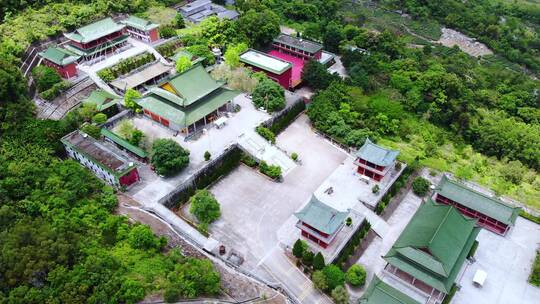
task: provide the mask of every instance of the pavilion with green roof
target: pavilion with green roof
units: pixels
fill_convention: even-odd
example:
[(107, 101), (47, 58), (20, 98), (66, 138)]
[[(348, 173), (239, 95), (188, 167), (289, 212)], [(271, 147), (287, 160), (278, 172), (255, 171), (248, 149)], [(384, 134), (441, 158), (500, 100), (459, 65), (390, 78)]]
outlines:
[(158, 27), (159, 29), (159, 24), (153, 22), (148, 20), (137, 17), (131, 14), (127, 19), (121, 21), (121, 23), (125, 25), (127, 30), (127, 33), (134, 38), (147, 42), (153, 42), (159, 39), (159, 34)]
[(116, 22), (110, 17), (95, 22), (77, 29), (73, 32), (63, 34), (69, 41), (64, 47), (71, 52), (86, 59), (101, 55), (123, 45), (127, 40), (128, 36), (124, 34), (124, 30), (125, 26)]
[(101, 89), (98, 89), (91, 92), (89, 96), (84, 100), (83, 99), (83, 104), (94, 104), (98, 112), (102, 112), (107, 110), (112, 107), (122, 102), (122, 98), (116, 95), (110, 93)]
[(296, 227), (300, 229), (302, 236), (314, 242), (323, 248), (327, 248), (342, 228), (349, 212), (345, 212), (339, 211), (322, 202), (314, 195), (313, 195), (308, 203), (298, 212), (294, 213), (298, 220)]
[(443, 299), (451, 290), (460, 272), (480, 230), (475, 219), (468, 218), (464, 216), (451, 206), (438, 204), (429, 199), (419, 207), (419, 208), (387, 254), (383, 258), (387, 262), (386, 271), (438, 301)]
[(381, 181), (395, 164), (399, 151), (388, 149), (374, 143), (368, 138), (366, 138), (365, 142), (355, 154), (356, 158), (355, 164), (358, 166), (357, 172), (361, 174), (369, 177), (376, 181)]
[(66, 49), (58, 47), (49, 47), (42, 52), (37, 54), (42, 58), (44, 65), (51, 67), (57, 70), (62, 77), (67, 78), (77, 76), (76, 64), (80, 57), (80, 56)]
[(359, 300), (358, 304), (420, 304), (420, 303), (400, 291), (389, 285), (380, 279), (375, 275), (372, 280), (363, 295)]
[(223, 82), (219, 82), (213, 79), (201, 64), (197, 64), (183, 72), (170, 77), (156, 86), (150, 89), (143, 97), (136, 101), (142, 108), (145, 115), (158, 122), (174, 130), (180, 131), (187, 134), (202, 129), (203, 126), (217, 118), (221, 112), (231, 111), (232, 101), (240, 93), (226, 88)]
[(460, 212), (468, 217), (478, 219), (478, 224), (484, 228), (504, 236), (514, 224), (520, 212), (521, 208), (508, 205), (497, 198), (484, 194), (469, 187), (444, 175), (441, 181), (435, 190), (435, 200), (439, 203), (454, 206)]

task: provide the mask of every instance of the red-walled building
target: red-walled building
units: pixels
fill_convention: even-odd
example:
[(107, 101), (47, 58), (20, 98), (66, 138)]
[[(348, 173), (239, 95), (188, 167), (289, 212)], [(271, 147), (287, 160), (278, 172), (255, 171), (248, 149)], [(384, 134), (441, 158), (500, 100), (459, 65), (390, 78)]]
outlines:
[(315, 243), (322, 248), (326, 248), (330, 245), (344, 225), (345, 220), (348, 215), (348, 212), (341, 212), (321, 202), (314, 195), (308, 203), (301, 211), (294, 213), (298, 220), (296, 227), (300, 229), (303, 237)]
[(510, 206), (496, 198), (487, 195), (473, 189), (461, 183), (451, 179), (444, 175), (441, 181), (435, 190), (435, 200), (439, 203), (453, 206), (464, 215), (468, 217), (478, 219), (478, 224), (482, 227), (498, 234), (505, 235), (514, 224), (521, 210), (519, 207)]
[(126, 19), (120, 22), (125, 25), (127, 34), (136, 39), (146, 42), (152, 43), (159, 40), (159, 25), (147, 20), (136, 17), (131, 15)]
[(69, 78), (74, 77), (78, 75), (76, 67), (78, 59), (81, 57), (67, 50), (61, 48), (55, 47), (49, 47), (44, 51), (39, 53), (39, 55), (42, 59), (41, 64), (51, 67), (57, 70), (60, 75), (64, 78)]
[(249, 66), (253, 70), (257, 72), (262, 71), (271, 79), (280, 84), (283, 88), (288, 89), (292, 87), (292, 65), (291, 63), (276, 57), (251, 49), (240, 55), (240, 61)]
[(387, 149), (373, 143), (367, 138), (364, 144), (356, 153), (356, 159), (355, 163), (358, 167), (357, 172), (370, 178), (376, 181), (381, 181), (395, 164), (397, 156), (399, 155), (399, 151)]
[(287, 54), (290, 54), (303, 59), (304, 60), (308, 60), (312, 59), (317, 60), (321, 59), (322, 54), (323, 50), (323, 46), (319, 43), (304, 39), (295, 37), (282, 33), (280, 33), (273, 41), (273, 48)]
[(102, 55), (122, 46), (126, 43), (128, 36), (124, 32), (125, 25), (117, 23), (112, 18), (106, 18), (78, 29), (70, 33), (64, 33), (64, 35), (69, 41), (64, 47), (69, 51), (85, 59), (90, 59)]
[(127, 187), (139, 181), (140, 179), (136, 163), (114, 145), (95, 139), (79, 130), (75, 130), (62, 138), (61, 141), (64, 145), (67, 152), (70, 157), (76, 160), (82, 165), (89, 169), (99, 178), (116, 188)]

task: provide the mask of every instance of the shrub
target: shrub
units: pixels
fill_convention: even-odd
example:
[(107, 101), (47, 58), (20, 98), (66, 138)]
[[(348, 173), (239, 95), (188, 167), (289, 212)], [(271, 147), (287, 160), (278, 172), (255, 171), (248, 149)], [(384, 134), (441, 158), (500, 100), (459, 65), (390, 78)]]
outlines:
[(161, 38), (169, 38), (173, 37), (177, 35), (176, 30), (173, 26), (168, 25), (164, 25), (160, 27), (159, 32)]
[(311, 266), (313, 263), (314, 257), (314, 253), (308, 250), (305, 250), (302, 256), (302, 262), (307, 266)]
[(241, 161), (248, 166), (252, 168), (256, 167), (257, 166), (257, 162), (254, 158), (249, 155), (245, 154), (243, 154), (241, 158)]
[(209, 151), (205, 151), (204, 156), (205, 161), (209, 161), (211, 158), (211, 153)]
[(151, 229), (146, 225), (139, 224), (134, 226), (131, 230), (129, 234), (129, 242), (130, 246), (136, 249), (155, 250), (160, 250), (166, 243), (166, 238), (157, 238), (153, 233)]
[(32, 71), (32, 75), (34, 79), (38, 92), (42, 92), (48, 90), (58, 83), (62, 82), (62, 79), (58, 72), (53, 68), (44, 65), (40, 65), (35, 67)]
[(298, 159), (298, 154), (294, 152), (291, 154), (291, 156), (292, 160), (297, 161)]
[(135, 110), (140, 109), (140, 106), (134, 101), (137, 99), (141, 98), (141, 94), (137, 91), (133, 89), (129, 89), (125, 92), (124, 97), (124, 102), (126, 107), (130, 109)]
[(394, 167), (395, 169), (395, 171), (400, 171), (402, 167), (402, 163), (400, 162), (396, 162)]
[(277, 179), (281, 176), (282, 172), (281, 167), (277, 165), (268, 165), (265, 161), (261, 161), (260, 166), (260, 172), (268, 176), (273, 179)]
[(313, 262), (313, 268), (316, 270), (321, 270), (325, 267), (325, 263), (323, 255), (319, 252), (315, 255)]
[(102, 80), (106, 82), (110, 82), (117, 78), (116, 76), (110, 68), (105, 68), (105, 69), (98, 71), (97, 74)]
[(101, 128), (93, 124), (85, 124), (81, 129), (81, 131), (96, 139), (99, 139), (101, 136)]
[(192, 66), (192, 62), (190, 58), (187, 56), (181, 56), (177, 59), (176, 64), (176, 71), (179, 73), (181, 73), (187, 70)]
[(358, 264), (354, 264), (347, 270), (346, 275), (346, 281), (351, 285), (356, 287), (363, 286), (365, 283), (366, 277), (366, 273), (365, 268)]
[(350, 217), (349, 216), (346, 220), (346, 224), (347, 226), (351, 226), (352, 224), (352, 218)]
[(540, 286), (540, 251), (537, 251), (537, 255), (534, 262), (532, 272), (530, 276), (529, 281), (530, 283), (536, 286)]
[(185, 28), (185, 21), (181, 13), (177, 13), (174, 20), (174, 23), (177, 29), (181, 29)]
[(265, 77), (258, 83), (253, 93), (252, 98), (253, 103), (255, 104), (257, 108), (263, 108), (270, 112), (272, 112), (283, 109), (285, 106), (285, 96), (284, 89), (280, 85), (273, 81)]
[(221, 216), (220, 207), (219, 203), (211, 193), (207, 190), (198, 190), (195, 194), (190, 200), (191, 205), (190, 210), (191, 213), (196, 216), (200, 223), (208, 224), (216, 220)]
[(332, 299), (333, 299), (335, 304), (348, 304), (349, 302), (349, 295), (346, 289), (342, 286), (337, 286), (336, 288), (332, 290), (331, 295)]
[(214, 64), (216, 59), (214, 55), (211, 50), (210, 50), (206, 44), (198, 44), (187, 47), (187, 51), (194, 55), (195, 56), (199, 57), (204, 58), (203, 64), (206, 66)]
[(158, 174), (168, 176), (175, 174), (187, 166), (189, 162), (189, 151), (183, 148), (173, 140), (169, 139), (158, 139), (152, 144), (151, 162)]
[(314, 285), (315, 288), (322, 291), (326, 291), (328, 289), (328, 285), (326, 277), (322, 270), (318, 270), (320, 271), (315, 271), (312, 276), (312, 281)]
[(308, 246), (306, 242), (299, 239), (296, 239), (298, 240), (294, 243), (292, 252), (294, 256), (298, 258), (302, 258), (305, 251), (307, 250)]
[(422, 177), (419, 177), (415, 178), (412, 184), (413, 192), (417, 195), (421, 197), (425, 196), (429, 190), (429, 188), (431, 184), (429, 181)]
[(93, 122), (97, 124), (102, 124), (106, 122), (107, 120), (107, 115), (102, 113), (98, 113), (93, 116), (92, 121)]
[(379, 193), (380, 189), (379, 185), (377, 184), (373, 186), (372, 189), (372, 193), (376, 194)]
[(256, 132), (268, 141), (273, 144), (275, 144), (275, 135), (271, 130), (267, 128), (262, 126), (258, 126), (257, 128), (256, 126)]
[(129, 136), (128, 140), (132, 145), (139, 146), (141, 142), (144, 137), (144, 133), (141, 131), (137, 129), (132, 132), (130, 138)]
[(467, 256), (467, 258), (473, 257), (475, 254), (477, 250), (479, 243), (477, 240), (475, 240), (472, 247), (471, 248)]
[(340, 286), (344, 285), (345, 279), (345, 275), (341, 269), (337, 266), (332, 264), (325, 266), (322, 271), (324, 273), (328, 286), (328, 290), (332, 290), (337, 287)]
[(61, 94), (61, 92), (68, 88), (70, 86), (69, 82), (65, 81), (62, 81), (55, 84), (50, 88), (40, 93), (40, 97), (46, 100), (51, 101), (55, 98)]

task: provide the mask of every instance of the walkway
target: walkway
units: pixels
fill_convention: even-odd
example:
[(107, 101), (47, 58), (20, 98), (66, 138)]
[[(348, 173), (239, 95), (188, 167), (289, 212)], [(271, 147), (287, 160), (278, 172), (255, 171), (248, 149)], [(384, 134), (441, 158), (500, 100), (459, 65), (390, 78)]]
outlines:
[(271, 165), (277, 165), (281, 167), (282, 171), (282, 176), (285, 176), (298, 165), (285, 153), (276, 146), (270, 143), (254, 131), (250, 130), (238, 136), (238, 143), (241, 149), (255, 158), (260, 161), (264, 161)]

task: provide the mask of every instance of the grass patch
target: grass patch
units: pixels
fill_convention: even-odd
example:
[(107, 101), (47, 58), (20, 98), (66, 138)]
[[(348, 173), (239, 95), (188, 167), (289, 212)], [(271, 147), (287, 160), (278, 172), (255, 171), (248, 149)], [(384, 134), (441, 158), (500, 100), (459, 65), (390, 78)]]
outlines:
[(151, 6), (145, 13), (141, 14), (143, 16), (140, 16), (146, 18), (155, 23), (162, 24), (170, 24), (174, 19), (177, 13), (175, 9), (167, 7), (159, 6)]

